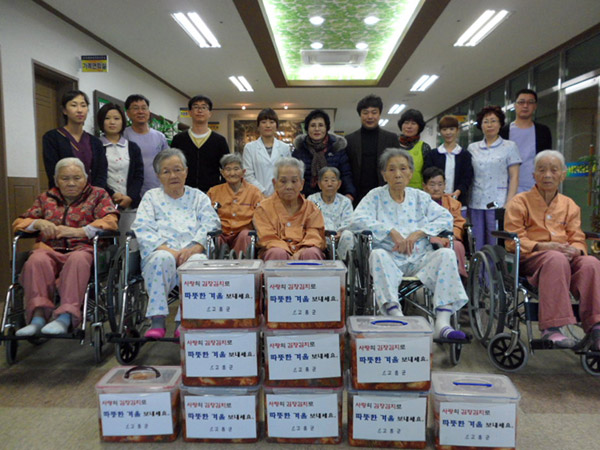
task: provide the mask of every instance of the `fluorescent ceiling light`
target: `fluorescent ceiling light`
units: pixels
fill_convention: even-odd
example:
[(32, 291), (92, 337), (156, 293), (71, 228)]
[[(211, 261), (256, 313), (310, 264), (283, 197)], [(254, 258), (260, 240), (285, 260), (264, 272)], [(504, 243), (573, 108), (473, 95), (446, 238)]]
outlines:
[(360, 50), (364, 50), (368, 48), (368, 44), (364, 42), (360, 42), (356, 44), (355, 47)]
[(381, 20), (375, 16), (369, 16), (364, 19), (364, 23), (367, 25), (373, 25), (379, 22)]
[(398, 114), (403, 110), (405, 109), (406, 105), (404, 104), (394, 104), (390, 109), (388, 112), (388, 114)]
[(389, 121), (388, 119), (380, 119), (378, 123), (381, 127), (385, 126)]
[(505, 10), (501, 10), (497, 12), (494, 10), (486, 10), (467, 30), (463, 35), (462, 34), (453, 46), (475, 46), (480, 42), (488, 35), (504, 20), (508, 17), (509, 12)]
[(319, 16), (314, 16), (309, 18), (310, 23), (316, 26), (322, 25), (323, 24), (325, 20), (323, 17)]
[(239, 91), (244, 92), (253, 92), (253, 89), (247, 80), (242, 76), (234, 77), (236, 76), (230, 76), (229, 79), (238, 89)]
[(311, 48), (316, 49), (314, 50), (319, 50), (323, 48), (323, 44), (320, 42), (314, 42), (310, 44)]
[(418, 91), (422, 92), (424, 91), (434, 83), (439, 77), (436, 75), (422, 75), (417, 81), (411, 88), (410, 91)]
[(220, 48), (221, 46), (214, 35), (197, 13), (193, 12), (188, 13), (187, 16), (183, 13), (179, 12), (171, 14), (172, 17), (201, 48)]

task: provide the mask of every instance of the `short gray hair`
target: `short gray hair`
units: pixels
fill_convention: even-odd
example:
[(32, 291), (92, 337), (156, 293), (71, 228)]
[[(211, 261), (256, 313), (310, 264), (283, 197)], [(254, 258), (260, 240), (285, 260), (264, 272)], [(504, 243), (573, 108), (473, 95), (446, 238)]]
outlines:
[(535, 156), (534, 161), (534, 169), (536, 168), (540, 160), (547, 157), (553, 157), (558, 159), (561, 163), (563, 171), (566, 171), (567, 169), (564, 156), (562, 153), (556, 150), (543, 150)]
[(291, 167), (296, 168), (299, 172), (301, 178), (304, 178), (304, 174), (305, 168), (304, 162), (296, 158), (292, 157), (283, 157), (278, 160), (274, 165), (274, 179), (278, 179), (280, 169), (283, 167)]
[(220, 160), (220, 165), (223, 170), (227, 165), (237, 163), (241, 168), (243, 165), (241, 156), (237, 153), (231, 153), (223, 156)]
[(159, 174), (163, 161), (173, 156), (177, 156), (180, 160), (184, 167), (187, 168), (187, 162), (186, 158), (184, 154), (181, 150), (174, 148), (168, 148), (159, 152), (155, 157), (152, 164), (154, 170), (156, 174)]
[(380, 172), (384, 172), (390, 159), (394, 157), (402, 157), (406, 159), (409, 165), (411, 171), (414, 171), (414, 162), (411, 154), (406, 150), (398, 148), (386, 148), (379, 158), (379, 166)]
[(341, 175), (339, 170), (335, 167), (326, 166), (326, 167), (321, 168), (318, 173), (318, 180), (321, 181), (325, 174), (329, 171), (331, 171), (336, 176), (338, 180), (341, 180)]
[(79, 158), (73, 157), (67, 157), (59, 160), (55, 166), (54, 177), (58, 177), (59, 172), (62, 168), (70, 166), (76, 166), (81, 169), (87, 181), (88, 176), (83, 163)]

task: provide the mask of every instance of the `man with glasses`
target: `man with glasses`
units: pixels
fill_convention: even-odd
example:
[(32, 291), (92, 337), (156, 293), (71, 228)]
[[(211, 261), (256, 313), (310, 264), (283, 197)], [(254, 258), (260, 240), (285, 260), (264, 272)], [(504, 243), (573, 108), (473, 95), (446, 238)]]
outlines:
[(150, 189), (159, 187), (160, 183), (152, 165), (155, 156), (162, 150), (169, 148), (166, 138), (162, 133), (149, 127), (150, 113), (149, 104), (149, 100), (141, 94), (134, 94), (127, 97), (125, 103), (125, 107), (128, 118), (132, 121), (132, 125), (124, 130), (123, 137), (129, 141), (136, 143), (140, 148), (142, 156), (144, 169), (144, 179), (141, 191), (141, 196)]
[(500, 132), (500, 136), (504, 139), (508, 139), (516, 143), (520, 153), (522, 161), (520, 168), (518, 192), (525, 192), (530, 190), (535, 184), (533, 176), (534, 168), (534, 158), (539, 152), (552, 148), (552, 138), (550, 130), (547, 126), (533, 121), (533, 117), (537, 107), (537, 96), (536, 92), (530, 89), (521, 89), (516, 96), (515, 105), (516, 119), (508, 125), (504, 126)]
[(220, 170), (220, 161), (222, 157), (230, 153), (227, 142), (223, 136), (209, 129), (209, 120), (212, 115), (213, 102), (207, 97), (198, 94), (188, 101), (188, 108), (192, 123), (191, 128), (174, 136), (171, 146), (180, 149), (184, 154), (187, 160), (188, 170), (186, 185), (200, 189), (206, 194), (211, 187), (221, 183)]

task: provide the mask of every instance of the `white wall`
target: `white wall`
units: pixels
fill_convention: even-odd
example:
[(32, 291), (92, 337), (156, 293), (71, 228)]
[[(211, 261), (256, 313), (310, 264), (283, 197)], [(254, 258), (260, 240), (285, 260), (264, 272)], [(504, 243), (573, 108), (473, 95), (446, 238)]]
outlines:
[[(124, 100), (130, 93), (142, 93), (150, 99), (152, 112), (173, 120), (178, 119), (179, 107), (187, 105), (187, 99), (92, 39), (30, 1), (0, 0), (0, 51), (2, 72), (6, 142), (7, 167), (8, 177), (37, 177), (34, 111), (34, 85), (33, 62), (39, 63), (77, 79), (79, 83), (79, 89), (87, 93), (91, 102), (94, 89)], [(91, 54), (109, 54), (109, 73), (82, 73), (80, 69), (80, 56)], [(86, 131), (93, 132), (93, 115), (90, 111), (85, 126)]]

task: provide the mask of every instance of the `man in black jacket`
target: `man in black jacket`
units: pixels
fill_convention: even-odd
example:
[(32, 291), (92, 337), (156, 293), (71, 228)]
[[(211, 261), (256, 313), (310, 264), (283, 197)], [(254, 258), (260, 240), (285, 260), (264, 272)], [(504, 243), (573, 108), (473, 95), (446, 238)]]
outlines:
[(209, 120), (212, 114), (213, 103), (208, 97), (197, 95), (189, 100), (188, 105), (189, 113), (192, 120), (192, 126), (189, 130), (181, 132), (174, 136), (171, 146), (181, 150), (187, 159), (188, 173), (186, 180), (186, 185), (199, 189), (206, 193), (212, 187), (223, 182), (220, 176), (220, 159), (230, 151), (226, 139), (221, 135), (211, 130), (208, 125)]
[(361, 128), (346, 136), (348, 145), (346, 149), (352, 170), (354, 184), (357, 190), (357, 195), (355, 199), (355, 205), (373, 188), (383, 185), (383, 180), (378, 167), (378, 158), (387, 147), (399, 148), (397, 134), (383, 130), (379, 126), (379, 121), (383, 107), (381, 98), (371, 94), (360, 100), (357, 105), (357, 112), (361, 120)]
[(522, 163), (520, 167), (518, 192), (525, 192), (530, 190), (535, 184), (533, 177), (535, 155), (543, 150), (552, 149), (552, 138), (550, 130), (547, 126), (533, 121), (533, 117), (537, 107), (537, 96), (536, 92), (530, 89), (522, 89), (516, 94), (515, 105), (516, 119), (511, 123), (504, 126), (500, 132), (500, 136), (504, 139), (508, 139), (516, 143), (522, 158)]

